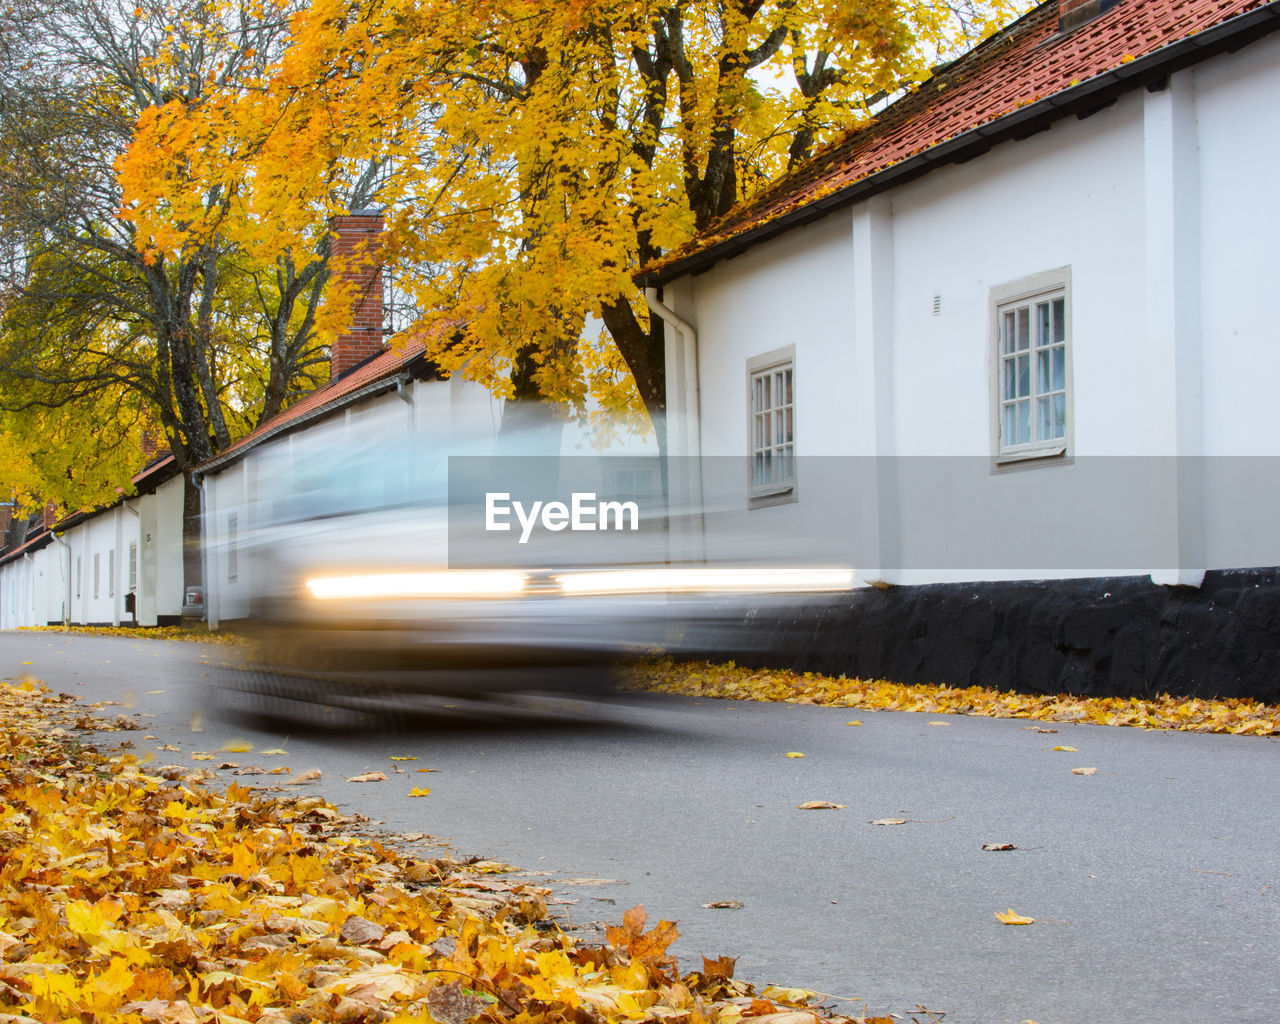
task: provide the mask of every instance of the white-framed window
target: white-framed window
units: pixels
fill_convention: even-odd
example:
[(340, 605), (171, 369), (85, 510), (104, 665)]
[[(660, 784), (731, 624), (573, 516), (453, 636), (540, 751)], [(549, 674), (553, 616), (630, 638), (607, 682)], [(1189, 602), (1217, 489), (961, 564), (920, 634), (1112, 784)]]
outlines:
[(1067, 455), (1072, 439), (1072, 388), (1070, 267), (1064, 267), (998, 286), (991, 293), (993, 351), (994, 449), (998, 463)]
[(108, 597), (115, 597), (116, 571), (116, 552), (114, 548), (110, 548), (108, 554)]
[(749, 477), (749, 498), (752, 505), (767, 504), (794, 499), (796, 483), (795, 425), (795, 357), (793, 344), (749, 359), (747, 365)]
[(136, 592), (137, 586), (138, 564), (138, 547), (136, 542), (130, 542), (128, 549), (128, 586), (127, 590), (130, 592)]

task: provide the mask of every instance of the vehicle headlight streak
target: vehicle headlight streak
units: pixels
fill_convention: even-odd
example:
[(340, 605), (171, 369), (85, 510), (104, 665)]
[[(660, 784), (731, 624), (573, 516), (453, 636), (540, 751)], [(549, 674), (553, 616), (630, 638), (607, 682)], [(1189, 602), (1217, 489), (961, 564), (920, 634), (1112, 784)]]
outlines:
[(316, 599), (404, 598), (457, 598), (514, 597), (524, 592), (527, 575), (521, 572), (509, 571), (462, 570), (407, 573), (396, 573), (317, 578), (306, 581), (306, 587)]
[[(781, 568), (748, 567), (704, 567), (696, 566), (584, 571), (553, 575), (554, 590), (535, 587), (542, 594), (557, 593), (567, 596), (592, 596), (642, 594), (715, 594), (719, 593), (766, 594), (831, 592), (849, 589), (853, 583), (853, 571), (846, 567)], [(316, 599), (507, 598), (520, 596), (530, 590), (531, 579), (528, 573), (508, 570), (449, 570), (445, 571), (372, 574), (307, 579), (306, 587)]]
[(845, 590), (852, 586), (853, 570), (844, 567), (794, 568), (728, 567), (665, 567), (661, 568), (579, 572), (555, 576), (555, 580), (566, 595), (589, 595), (660, 593), (801, 593)]

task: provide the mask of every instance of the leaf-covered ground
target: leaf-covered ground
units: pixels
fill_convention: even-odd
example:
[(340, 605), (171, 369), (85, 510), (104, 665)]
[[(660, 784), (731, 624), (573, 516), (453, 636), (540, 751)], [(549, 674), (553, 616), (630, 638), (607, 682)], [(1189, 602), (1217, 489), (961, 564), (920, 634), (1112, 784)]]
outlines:
[(706, 1024), (809, 1024), (862, 1021), (818, 1011), (809, 992), (772, 988), (759, 992), (732, 978), (733, 959), (704, 960), (704, 970), (680, 976), (668, 948), (678, 933), (669, 921), (648, 928), (642, 907), (628, 912), (603, 945), (581, 945), (548, 919), (544, 890), (489, 873), (503, 866), (413, 857), (316, 796), (275, 798), (234, 783), (222, 792), (209, 788), (207, 772), (175, 764), (150, 775), (128, 751), (112, 754), (77, 739), (77, 730), (122, 727), (92, 719), (72, 698), (27, 679), (0, 687), (0, 1024), (71, 1022), (190, 1024), (304, 1024), (315, 1021), (355, 1024), (619, 1024), (630, 1021)]
[(800, 703), (847, 708), (964, 714), (992, 717), (1265, 736), (1280, 735), (1280, 707), (1247, 700), (1205, 700), (1162, 696), (1144, 699), (1030, 695), (975, 686), (965, 688), (920, 684), (905, 685), (882, 680), (866, 680), (781, 670), (744, 668), (733, 663), (657, 661), (643, 663), (630, 672), (624, 686), (635, 689), (703, 697)]
[(68, 633), (141, 639), (155, 639), (238, 645), (244, 640), (232, 632), (210, 632), (203, 623), (191, 625), (144, 627), (116, 626), (39, 626), (17, 627), (22, 632), (33, 632)]

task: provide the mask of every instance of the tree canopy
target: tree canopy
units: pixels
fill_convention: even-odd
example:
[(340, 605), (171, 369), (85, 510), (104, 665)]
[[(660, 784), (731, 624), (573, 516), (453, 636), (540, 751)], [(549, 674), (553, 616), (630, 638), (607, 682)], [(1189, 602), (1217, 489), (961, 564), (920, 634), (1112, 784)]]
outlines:
[[(186, 180), (186, 205), (174, 216), (201, 217), (210, 229), (159, 251), (140, 228), (115, 170), (147, 111), (171, 105), (196, 110), (210, 95), (231, 96), (282, 51), (288, 8), (182, 0), (16, 0), (0, 12), (0, 140), (5, 155), (0, 190), (0, 431), (10, 443), (0, 461), (0, 484), (76, 505), (114, 496), (114, 487), (138, 469), (138, 432), (149, 428), (167, 440), (181, 469), (188, 470), (327, 377), (327, 354), (316, 316), (328, 273), (328, 231), (316, 224), (265, 253), (239, 246), (235, 230), (221, 230), (236, 218), (235, 182)], [(377, 170), (368, 165), (345, 181), (347, 201), (361, 201)], [(185, 176), (180, 161), (167, 171), (172, 182)]]
[[(538, 395), (582, 406), (591, 391), (605, 412), (660, 413), (664, 404), (662, 337), (631, 280), (633, 270), (677, 246), (828, 141), (869, 117), (875, 103), (922, 78), (938, 60), (989, 31), (1025, 2), (1014, 0), (575, 0), (553, 4), (532, 0), (314, 0), (289, 14), (287, 40), (257, 80), (243, 89), (152, 107), (144, 113), (120, 176), (155, 252), (165, 257), (214, 229), (189, 183), (222, 193), (236, 186), (246, 244), (274, 246), (341, 208), (346, 188), (363, 161), (378, 160), (387, 170), (375, 197), (388, 211), (387, 263), (420, 316), (464, 323), (433, 356), (448, 370), (463, 371), (511, 398)], [(597, 340), (589, 325), (602, 324), (608, 336)]]

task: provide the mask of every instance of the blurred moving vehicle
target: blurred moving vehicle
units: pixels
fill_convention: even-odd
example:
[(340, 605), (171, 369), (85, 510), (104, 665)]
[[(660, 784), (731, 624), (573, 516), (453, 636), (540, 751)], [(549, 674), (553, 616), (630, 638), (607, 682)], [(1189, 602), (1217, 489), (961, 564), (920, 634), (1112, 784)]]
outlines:
[(853, 573), (842, 566), (771, 564), (764, 560), (710, 564), (678, 553), (705, 524), (687, 507), (673, 514), (656, 457), (539, 456), (488, 440), (443, 451), (426, 445), (391, 444), (372, 437), (364, 444), (296, 452), (281, 446), (259, 468), (255, 500), (236, 513), (234, 535), (218, 538), (242, 572), (248, 615), (234, 626), (254, 640), (247, 665), (229, 672), (229, 687), (248, 697), (251, 710), (275, 718), (312, 718), (323, 707), (358, 712), (398, 712), (411, 708), (422, 694), (477, 697), (514, 691), (602, 692), (620, 660), (659, 653), (732, 656), (752, 646), (752, 617), (763, 605), (777, 610), (815, 593), (848, 589)]

